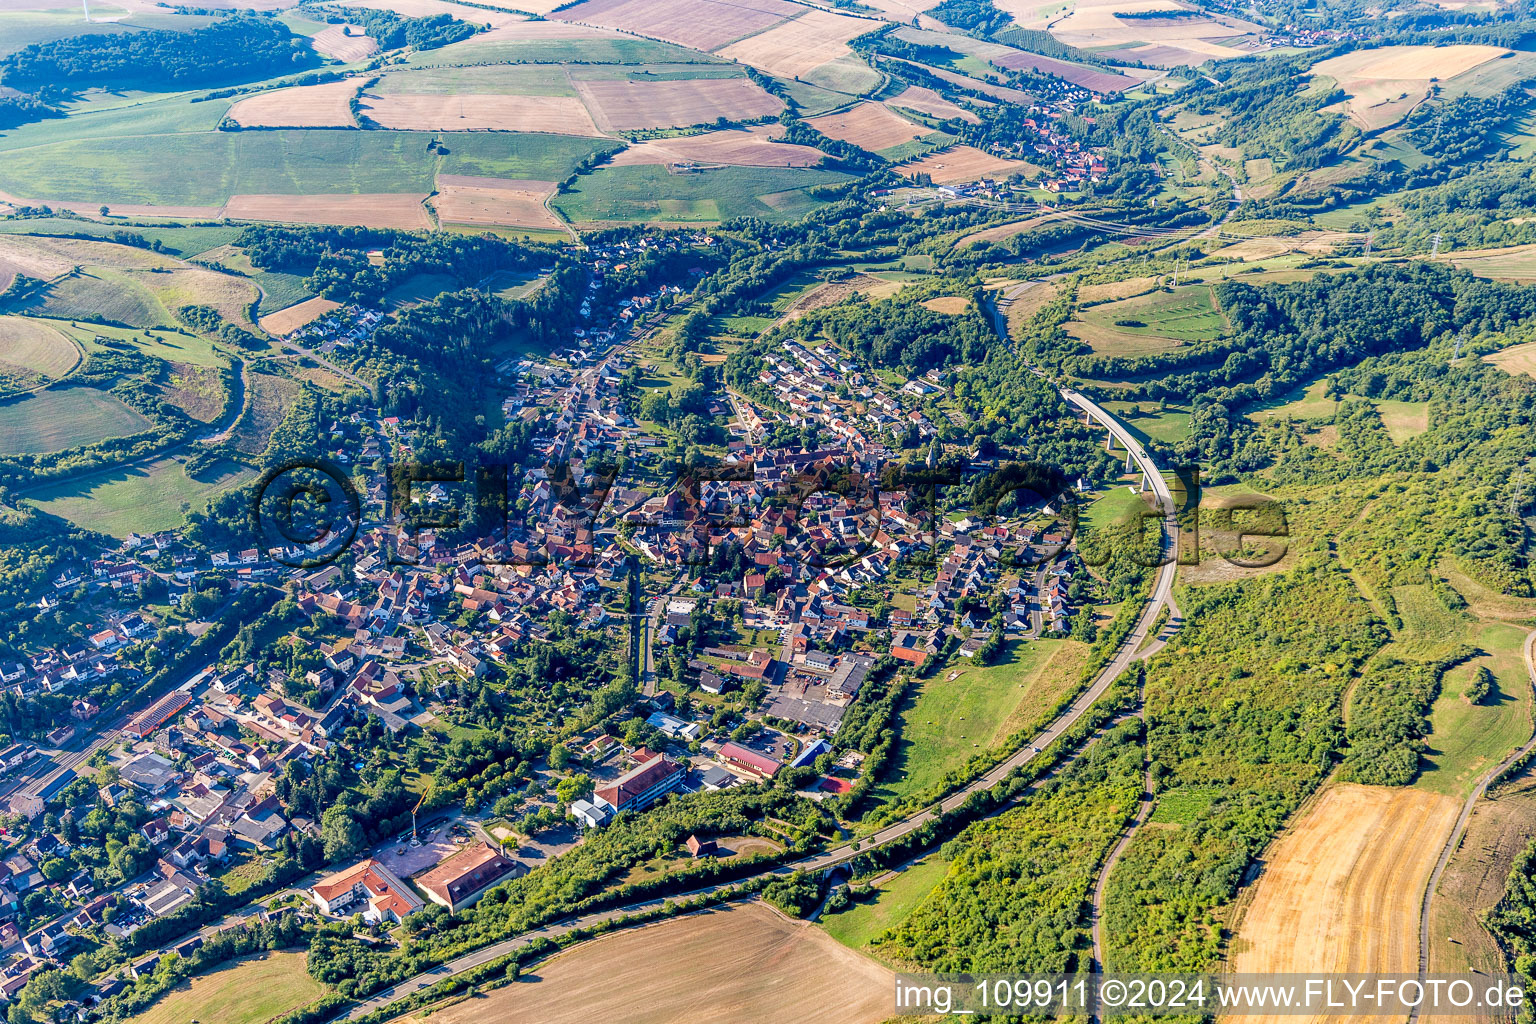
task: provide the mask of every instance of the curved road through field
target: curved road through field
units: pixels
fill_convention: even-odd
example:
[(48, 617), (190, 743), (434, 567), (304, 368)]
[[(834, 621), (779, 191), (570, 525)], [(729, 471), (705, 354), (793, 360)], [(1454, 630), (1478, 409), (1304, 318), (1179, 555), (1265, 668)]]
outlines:
[[(1127, 428), (1093, 401), (1069, 389), (1062, 389), (1063, 398), (1099, 423), (1126, 448), (1146, 475), (1163, 510), (1170, 514), (1164, 517), (1164, 564), (1160, 565), (1148, 605), (1113, 657), (1083, 693), (1040, 734), (996, 766), (935, 805), (851, 843), (751, 876), (759, 879), (798, 871), (817, 872), (842, 864), (867, 851), (899, 840), (946, 812), (956, 809), (975, 793), (995, 787), (1017, 769), (1042, 755), (1043, 750), (1077, 723), (1113, 683), (1138, 658), (1164, 605), (1172, 609), (1171, 595), (1175, 572), (1174, 550), (1176, 531), (1171, 514), (1174, 507), (1172, 495), (1157, 466)], [(342, 1019), (355, 1019), (377, 1011), (448, 978), (498, 959), (540, 938), (554, 938), (568, 932), (696, 896), (716, 893), (748, 879), (731, 881), (551, 923), (475, 951), (383, 991), (353, 1007)]]

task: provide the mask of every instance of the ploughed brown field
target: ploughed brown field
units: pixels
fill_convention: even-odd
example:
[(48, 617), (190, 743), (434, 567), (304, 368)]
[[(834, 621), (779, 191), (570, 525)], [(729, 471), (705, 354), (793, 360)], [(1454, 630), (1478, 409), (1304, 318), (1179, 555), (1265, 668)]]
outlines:
[(523, 979), (401, 1024), (588, 1024), (597, 1020), (630, 1024), (784, 1024), (788, 1022), (835, 1022), (839, 1024), (875, 1024), (894, 1016), (893, 973), (841, 945), (814, 926), (791, 921), (760, 903), (750, 903), (609, 934), (528, 969)]

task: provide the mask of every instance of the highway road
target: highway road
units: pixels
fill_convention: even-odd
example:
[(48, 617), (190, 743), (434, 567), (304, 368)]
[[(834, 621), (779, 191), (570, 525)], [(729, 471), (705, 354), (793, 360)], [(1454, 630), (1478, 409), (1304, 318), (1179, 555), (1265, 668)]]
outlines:
[[(1164, 519), (1164, 565), (1159, 567), (1148, 606), (1109, 662), (1071, 706), (1037, 736), (986, 773), (933, 806), (859, 839), (856, 847), (851, 843), (795, 861), (752, 877), (763, 878), (800, 871), (819, 872), (851, 860), (860, 853), (895, 842), (943, 814), (956, 809), (975, 793), (994, 788), (1015, 771), (1038, 757), (1053, 742), (1077, 724), (1114, 682), (1137, 658), (1164, 606), (1170, 606), (1176, 567), (1173, 556), (1176, 534), (1171, 513), (1174, 507), (1172, 495), (1157, 466), (1125, 426), (1090, 400), (1065, 388), (1062, 397), (1102, 424), (1128, 451), (1149, 479), (1162, 508), (1171, 514)], [(660, 906), (665, 901), (679, 901), (737, 886), (747, 879), (737, 880), (555, 922), (488, 946), (382, 991), (351, 1009), (343, 1019), (355, 1019), (395, 1003), (438, 982), (512, 953), (538, 938), (557, 937), (571, 931)]]

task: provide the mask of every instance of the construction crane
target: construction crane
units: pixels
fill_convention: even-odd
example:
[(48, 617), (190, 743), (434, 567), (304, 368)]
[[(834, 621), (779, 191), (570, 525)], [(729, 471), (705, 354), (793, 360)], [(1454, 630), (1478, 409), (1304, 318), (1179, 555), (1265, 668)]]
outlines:
[(419, 844), (417, 832), (417, 815), (419, 810), (427, 798), (431, 793), (435, 784), (435, 778), (429, 777), (427, 785), (412, 810), (412, 841)]

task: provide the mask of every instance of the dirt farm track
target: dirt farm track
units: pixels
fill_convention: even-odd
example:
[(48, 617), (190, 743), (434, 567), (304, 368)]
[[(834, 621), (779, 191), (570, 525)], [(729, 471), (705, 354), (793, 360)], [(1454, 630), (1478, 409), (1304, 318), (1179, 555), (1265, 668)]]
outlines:
[[(1293, 829), (1276, 842), (1264, 855), (1264, 866), (1230, 958), (1230, 969), (1237, 973), (1334, 972), (1370, 971), (1414, 974), (1417, 970), (1419, 913), (1424, 888), (1457, 817), (1461, 802), (1454, 797), (1407, 788), (1372, 787), (1347, 784), (1328, 788)], [(1273, 1017), (1273, 1021), (1301, 1024), (1304, 1017)], [(1226, 1019), (1269, 1022), (1269, 1017), (1246, 1016)], [(1347, 1018), (1328, 1017), (1330, 1024)]]

